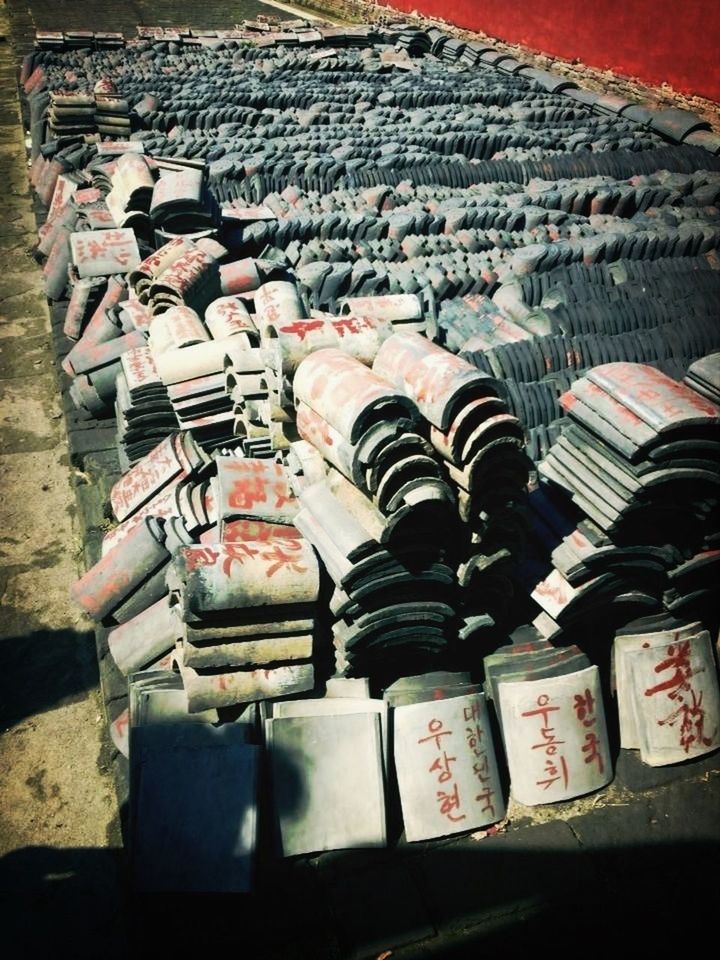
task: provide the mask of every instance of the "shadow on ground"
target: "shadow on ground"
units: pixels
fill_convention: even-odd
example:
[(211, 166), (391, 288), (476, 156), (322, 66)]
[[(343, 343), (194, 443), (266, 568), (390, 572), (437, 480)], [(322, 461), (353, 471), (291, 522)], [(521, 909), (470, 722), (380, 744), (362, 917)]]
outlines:
[(0, 905), (5, 943), (19, 945), (14, 957), (109, 958), (160, 951), (165, 955), (207, 957), (225, 954), (264, 960), (356, 960), (392, 950), (395, 960), (430, 958), (474, 958), (492, 947), (513, 958), (523, 952), (563, 948), (584, 953), (613, 945), (665, 950), (689, 946), (692, 928), (697, 932), (720, 891), (717, 871), (718, 843), (661, 843), (656, 846), (632, 845), (609, 849), (559, 849), (546, 835), (536, 844), (524, 830), (526, 845), (478, 842), (472, 849), (438, 849), (418, 856), (413, 864), (379, 873), (370, 867), (342, 878), (330, 868), (317, 869), (312, 862), (278, 863), (267, 896), (145, 896), (119, 902), (108, 877), (119, 868), (114, 851), (25, 847), (0, 860)]
[(0, 727), (9, 727), (24, 719), (62, 704), (82, 699), (89, 690), (97, 686), (98, 678), (94, 635), (92, 631), (78, 631), (70, 629), (54, 630), (40, 628), (21, 636), (17, 635), (0, 639), (0, 655), (3, 667), (0, 673)]
[(43, 957), (114, 960), (128, 954), (124, 928), (127, 912), (126, 904), (118, 901), (118, 852), (108, 849), (42, 847), (23, 847), (0, 859), (0, 922), (2, 926), (5, 956), (29, 958)]

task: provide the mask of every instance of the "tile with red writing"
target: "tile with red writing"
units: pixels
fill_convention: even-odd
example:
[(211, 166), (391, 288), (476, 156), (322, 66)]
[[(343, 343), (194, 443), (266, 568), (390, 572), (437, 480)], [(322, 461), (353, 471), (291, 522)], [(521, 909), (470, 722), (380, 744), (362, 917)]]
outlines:
[(203, 178), (201, 170), (189, 168), (176, 171), (162, 170), (160, 178), (155, 182), (150, 209), (150, 215), (155, 225), (171, 233), (186, 233), (201, 230), (212, 225), (212, 217), (203, 200)]
[(107, 140), (97, 144), (96, 148), (99, 156), (116, 156), (131, 152), (138, 154), (144, 154), (144, 146), (141, 141), (119, 140)]
[(425, 418), (433, 425), (444, 432), (449, 429), (460, 398), (468, 401), (485, 396), (496, 396), (496, 391), (493, 379), (464, 360), (456, 356), (417, 333), (397, 334), (384, 342), (373, 364), (373, 371), (414, 401)]
[(592, 589), (602, 585), (610, 579), (610, 575), (606, 573), (587, 581), (579, 587), (573, 587), (557, 569), (553, 569), (544, 580), (537, 584), (531, 595), (533, 600), (549, 615), (557, 620), (564, 614), (568, 607), (579, 600)]
[(268, 459), (241, 459), (233, 457), (218, 457), (217, 462), (217, 481), (218, 507), (222, 533), (225, 523), (240, 518), (266, 520), (278, 523), (291, 524), (298, 512), (298, 503), (291, 489), (289, 473), (285, 466)]
[(523, 644), (513, 644), (500, 648), (483, 660), (485, 672), (485, 691), (490, 698), (497, 702), (499, 683), (531, 680), (574, 673), (591, 665), (589, 660), (575, 644), (564, 647), (555, 647), (547, 641), (541, 641), (537, 643)]
[(646, 365), (617, 362), (594, 367), (588, 372), (587, 379), (605, 391), (610, 392), (637, 418), (657, 432), (664, 432), (695, 425), (720, 425), (720, 408), (700, 396), (684, 384), (679, 383), (660, 371)]
[(423, 316), (423, 305), (420, 297), (415, 294), (388, 294), (379, 296), (370, 296), (350, 297), (342, 300), (342, 314), (350, 313), (361, 317), (383, 318), (391, 321), (420, 320)]
[(210, 336), (198, 314), (188, 306), (179, 305), (170, 308), (162, 314), (153, 318), (149, 328), (149, 345), (154, 356), (158, 356), (167, 350), (186, 347), (209, 340)]
[(384, 690), (383, 697), (390, 707), (398, 707), (428, 701), (433, 701), (463, 696), (480, 692), (480, 686), (471, 684), (469, 672), (435, 671), (419, 675), (403, 677), (393, 683)]
[[(153, 518), (147, 518), (99, 559), (71, 588), (71, 596), (94, 620), (101, 621), (153, 581), (159, 574), (164, 581), (162, 569), (167, 562), (170, 555), (165, 545), (164, 521)], [(147, 605), (157, 600), (160, 596), (152, 596)]]
[(161, 382), (149, 347), (138, 347), (123, 354), (121, 358), (121, 366), (131, 398), (147, 388), (161, 386)]
[[(348, 443), (355, 444), (373, 422), (377, 422), (379, 408), (384, 408), (384, 416), (417, 418), (417, 409), (411, 400), (393, 387), (382, 376), (370, 370), (358, 360), (335, 348), (326, 348), (311, 353), (300, 364), (296, 372), (293, 384), (296, 405), (302, 401), (339, 433)], [(397, 338), (391, 337), (383, 346)]]
[(176, 434), (171, 434), (158, 444), (151, 452), (115, 483), (110, 494), (110, 501), (115, 518), (121, 521), (132, 515), (145, 503), (155, 496), (174, 479), (184, 473), (183, 466), (179, 459), (175, 443)]
[(656, 648), (665, 648), (674, 642), (681, 642), (700, 633), (702, 628), (699, 621), (676, 628), (652, 632), (620, 635), (615, 637), (613, 648), (613, 669), (619, 719), (621, 747), (625, 749), (638, 749), (640, 745), (639, 739), (635, 693), (631, 675), (630, 654), (638, 650), (650, 651)]
[(511, 778), (511, 795), (517, 802), (530, 806), (570, 799), (597, 790), (609, 783), (613, 775), (609, 750), (598, 668), (593, 666), (567, 675), (530, 681), (500, 682), (498, 692), (507, 757)]
[(256, 206), (240, 207), (229, 205), (224, 205), (221, 211), (222, 218), (226, 220), (246, 222), (251, 222), (273, 220), (277, 219), (276, 214), (266, 206), (260, 205)]
[(177, 595), (182, 615), (186, 622), (201, 620), (209, 615), (255, 607), (287, 606), (317, 602), (319, 587), (319, 566), (312, 547), (306, 540), (294, 538), (285, 540), (253, 541), (182, 547), (175, 553), (167, 581), (173, 594)]
[(176, 483), (171, 483), (124, 521), (120, 523), (105, 534), (101, 546), (101, 550), (104, 555), (138, 527), (143, 524), (148, 517), (166, 518), (177, 515), (178, 510), (175, 498), (175, 488), (179, 481), (179, 477)]
[(119, 221), (110, 208), (108, 204), (98, 204), (83, 210), (83, 219), (91, 231), (101, 231), (114, 230), (115, 226), (129, 227), (135, 226), (126, 219)]
[(281, 628), (276, 635), (243, 637), (215, 644), (210, 643), (192, 644), (184, 636), (183, 641), (183, 658), (185, 665), (194, 669), (245, 669), (259, 667), (271, 667), (278, 663), (286, 664), (299, 661), (309, 661), (313, 652), (313, 633), (287, 633)]
[(505, 804), (498, 775), (495, 753), (484, 695), (478, 693), (398, 707), (393, 712), (394, 743), (393, 750), (407, 841), (419, 841), (477, 829), (502, 819), (505, 813)]
[(178, 660), (185, 689), (187, 693), (190, 712), (251, 703), (267, 699), (296, 695), (313, 689), (315, 682), (313, 664), (306, 662), (296, 662), (278, 666), (274, 665), (260, 668), (196, 669), (185, 663), (180, 654)]
[(214, 339), (220, 339), (239, 334), (246, 334), (248, 345), (259, 346), (260, 338), (254, 323), (246, 307), (239, 296), (226, 296), (215, 299), (206, 309), (204, 319), (207, 327)]
[(70, 243), (73, 262), (80, 277), (103, 276), (126, 273), (136, 268), (140, 262), (139, 250), (133, 229), (128, 228), (95, 230), (70, 234)]
[[(279, 538), (302, 538), (297, 527), (260, 520), (240, 519), (224, 523), (222, 542), (227, 543), (234, 543), (248, 541), (267, 541)], [(212, 478), (211, 483), (216, 479)]]
[(259, 331), (264, 334), (268, 328), (281, 323), (289, 324), (301, 320), (305, 317), (305, 312), (295, 284), (287, 281), (271, 281), (259, 287), (254, 297), (255, 315), (255, 321)]
[(72, 195), (78, 188), (78, 183), (74, 180), (66, 175), (60, 175), (57, 179), (48, 213), (47, 220), (52, 221), (67, 203)]
[(108, 634), (108, 646), (112, 657), (123, 675), (142, 669), (164, 654), (173, 649), (177, 640), (182, 634), (182, 625), (170, 608), (167, 595), (128, 621), (112, 628)]
[(706, 754), (720, 747), (720, 697), (717, 675), (708, 631), (704, 631), (693, 636), (673, 638), (669, 643), (634, 649), (627, 653), (631, 694), (642, 761), (652, 766), (660, 766), (679, 762)]

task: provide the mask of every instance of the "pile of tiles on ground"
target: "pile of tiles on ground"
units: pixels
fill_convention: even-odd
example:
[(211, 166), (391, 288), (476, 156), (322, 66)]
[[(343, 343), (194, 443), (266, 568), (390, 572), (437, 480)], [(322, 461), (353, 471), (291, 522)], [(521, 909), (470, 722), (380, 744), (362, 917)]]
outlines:
[[(588, 274), (640, 261), (665, 278), (665, 258), (695, 258), (717, 247), (715, 143), (704, 122), (684, 111), (655, 111), (614, 98), (598, 96), (481, 48), (415, 33), (415, 53), (434, 48), (463, 65), (462, 85), (438, 63), (419, 55), (401, 64), (389, 57), (388, 43), (410, 36), (402, 26), (374, 36), (362, 31), (353, 41), (379, 44), (375, 49), (335, 51), (330, 70), (303, 45), (336, 41), (333, 32), (300, 30), (297, 48), (284, 46), (292, 31), (261, 46), (241, 47), (227, 34), (210, 48), (191, 45), (183, 33), (145, 37), (110, 63), (102, 50), (87, 54), (38, 52), (24, 67), (31, 101), (52, 89), (66, 66), (76, 70), (78, 90), (99, 76), (138, 110), (138, 127), (126, 145), (148, 155), (118, 156), (81, 141), (54, 140), (36, 152), (33, 176), (45, 192), (70, 171), (87, 176), (107, 195), (118, 227), (130, 216), (140, 236), (154, 228), (153, 246), (176, 230), (209, 229), (218, 222), (208, 189), (220, 204), (222, 240), (229, 250), (257, 256), (268, 253), (295, 272), (305, 307), (336, 313), (339, 299), (383, 293), (428, 292), (441, 302), (441, 336), (458, 351), (460, 328), (470, 335), (475, 305), (456, 299), (484, 293), (527, 335), (505, 324), (499, 339), (471, 343), (465, 355), (508, 380), (511, 409), (531, 430), (531, 455), (538, 460), (556, 434), (557, 395), (580, 370), (609, 359), (655, 362), (674, 374), (673, 364), (688, 362), (716, 346), (716, 325), (707, 323), (717, 276), (705, 278), (706, 296), (673, 291), (674, 307), (692, 315), (693, 331), (673, 330), (668, 306), (638, 309), (637, 284), (615, 279), (610, 283), (627, 288), (607, 301), (557, 303), (527, 313), (558, 264)], [(61, 234), (47, 263), (55, 265), (53, 295), (60, 296), (69, 238)], [(510, 146), (497, 140), (504, 125), (519, 141)], [(138, 201), (129, 200), (128, 173), (137, 187)], [(463, 320), (456, 334), (446, 332), (461, 316)], [(662, 137), (683, 145), (663, 148)], [(585, 282), (584, 291), (608, 285)]]
[[(519, 279), (502, 288), (492, 306), (492, 319), (485, 321), (478, 339), (471, 337), (459, 344), (478, 307), (472, 300), (447, 302), (438, 322), (448, 330), (448, 340), (471, 362), (503, 379), (511, 408), (531, 430), (531, 457), (538, 461), (548, 450), (547, 428), (556, 438), (560, 394), (592, 366), (615, 360), (649, 363), (676, 379), (681, 379), (688, 365), (717, 347), (718, 327), (715, 318), (720, 300), (720, 265), (715, 251), (699, 255), (681, 255), (652, 262), (621, 260), (611, 264), (577, 265)], [(490, 305), (482, 303), (483, 318)]]
[(313, 550), (292, 524), (297, 508), (285, 466), (270, 460), (255, 460), (226, 455), (209, 458), (186, 431), (170, 435), (119, 480), (110, 493), (110, 507), (118, 524), (104, 539), (102, 557), (73, 587), (73, 594), (86, 612), (109, 628), (108, 646), (119, 668), (125, 674), (146, 667), (175, 648), (191, 712), (307, 690), (315, 686), (311, 657), (320, 572)]
[[(559, 431), (559, 395), (585, 370), (608, 358), (681, 365), (716, 344), (707, 322), (716, 293), (717, 274), (713, 140), (700, 120), (682, 112), (656, 112), (592, 96), (545, 75), (501, 62), (488, 49), (457, 44), (438, 32), (428, 48), (463, 65), (462, 85), (431, 58), (394, 56), (386, 46), (320, 57), (281, 44), (240, 48), (229, 35), (208, 49), (159, 36), (128, 46), (125, 59), (107, 63), (103, 53), (38, 55), (25, 68), (30, 97), (42, 95), (63, 68), (75, 67), (80, 90), (105, 65), (103, 93), (134, 103), (138, 129), (124, 145), (52, 141), (36, 152), (35, 180), (58, 193), (50, 223), (90, 237), (61, 236), (76, 274), (71, 297), (74, 336), (85, 333), (64, 363), (77, 376), (73, 394), (94, 414), (114, 397), (125, 464), (136, 462), (165, 433), (181, 425), (208, 450), (238, 445), (247, 456), (288, 450), (298, 434), (316, 445), (340, 477), (352, 482), (380, 518), (411, 507), (398, 492), (419, 484), (447, 503), (443, 489), (455, 488), (466, 535), (452, 562), (463, 597), (463, 638), (489, 625), (513, 594), (506, 563), (523, 536), (511, 505), (527, 479), (518, 417), (531, 434), (531, 452), (536, 460)], [(350, 470), (346, 445), (331, 442), (333, 426), (307, 402), (312, 385), (294, 389), (297, 372), (332, 346), (367, 364), (419, 407), (425, 425), (414, 441), (403, 423), (388, 442), (404, 454), (383, 477), (364, 461)], [(393, 367), (425, 346), (392, 348), (399, 325), (433, 337), (500, 381), (508, 412), (494, 389), (440, 418)], [(426, 367), (473, 380), (469, 366), (436, 348)], [(639, 296), (649, 280), (666, 296), (662, 307)], [(122, 246), (130, 223), (144, 258)], [(673, 308), (692, 316), (693, 327), (671, 325)], [(98, 237), (98, 216), (109, 213), (116, 229)], [(118, 256), (129, 259), (129, 283), (117, 278)], [(88, 210), (72, 219), (81, 194)], [(665, 280), (671, 270), (680, 278), (671, 288)], [(661, 137), (687, 144), (664, 148)], [(475, 608), (478, 592), (493, 598)], [(426, 43), (418, 33), (414, 53)]]
[(231, 457), (217, 457), (217, 475), (213, 482), (218, 519), (217, 529), (204, 535), (203, 543), (179, 549), (173, 557), (168, 582), (171, 603), (183, 623), (178, 656), (190, 712), (308, 691), (316, 685), (312, 661), (320, 572), (315, 552), (292, 523), (299, 508), (290, 488), (288, 471), (280, 462)]
[(114, 84), (108, 78), (104, 77), (97, 81), (94, 87), (95, 103), (95, 119), (97, 131), (100, 135), (108, 136), (114, 139), (123, 139), (129, 137), (131, 130), (130, 110), (127, 100), (119, 96)]
[[(332, 629), (337, 673), (391, 680), (407, 671), (449, 662), (462, 655), (478, 663), (477, 639), (505, 615), (512, 592), (509, 577), (497, 574), (512, 554), (512, 504), (523, 492), (528, 474), (520, 427), (497, 396), (493, 380), (416, 333), (394, 333), (391, 323), (368, 319), (365, 327), (342, 336), (347, 353), (331, 346), (308, 353), (293, 374), (294, 415), (282, 428), (303, 440), (287, 442), (287, 468), (272, 459), (248, 459), (240, 447), (234, 455), (220, 449), (211, 459), (198, 443), (197, 430), (171, 434), (127, 472), (112, 491), (111, 508), (120, 525), (106, 536), (102, 560), (77, 585), (76, 597), (95, 618), (122, 625), (110, 646), (121, 650), (119, 666), (146, 666), (151, 655), (162, 655), (179, 637), (167, 617), (167, 585), (195, 642), (233, 640), (242, 625), (243, 649), (249, 657), (258, 616), (253, 606), (271, 606), (272, 593), (253, 601), (244, 593), (245, 559), (275, 572), (287, 566), (287, 576), (314, 570), (294, 529), (276, 527), (293, 519), (297, 506), (284, 477), (288, 468), (299, 496), (298, 529), (317, 550), (336, 589), (321, 620)], [(192, 710), (214, 697), (213, 706), (309, 688), (314, 674), (293, 663), (281, 685), (250, 686), (215, 680), (210, 691), (201, 688), (189, 696)], [(289, 661), (310, 656), (314, 619), (294, 613), (283, 648)], [(98, 602), (105, 570), (132, 565), (145, 549), (153, 569), (138, 561), (138, 577), (110, 585), (115, 593)], [(193, 647), (182, 672), (193, 691), (198, 687), (195, 666), (230, 667), (238, 663), (205, 662)], [(156, 617), (161, 618), (160, 647), (141, 640)], [(352, 355), (363, 350), (396, 386)], [(150, 361), (141, 348), (123, 356), (123, 363)], [(172, 530), (173, 540), (156, 548), (156, 539)], [(327, 336), (339, 336), (330, 321), (321, 322)], [(277, 625), (289, 613), (277, 609), (271, 619)], [(217, 580), (212, 589), (200, 577), (213, 575)], [(266, 574), (268, 589), (281, 581)], [(313, 653), (322, 660), (326, 653), (320, 644)], [(172, 575), (164, 577), (172, 554)], [(306, 596), (306, 607), (318, 598)]]
[[(104, 538), (101, 558), (73, 588), (74, 597), (106, 631), (110, 654), (130, 684), (130, 714), (114, 716), (113, 735), (130, 719), (135, 777), (132, 813), (142, 883), (158, 863), (148, 809), (159, 798), (148, 778), (165, 756), (176, 776), (189, 756), (207, 753), (208, 771), (231, 758), (243, 769), (243, 801), (253, 816), (223, 888), (247, 889), (254, 843), (258, 738), (266, 743), (278, 805), (276, 823), (284, 854), (386, 842), (385, 804), (389, 756), (394, 758), (407, 837), (420, 840), (493, 823), (505, 813), (479, 677), (501, 723), (515, 798), (529, 804), (569, 798), (604, 786), (613, 775), (599, 684), (616, 630), (633, 658), (635, 637), (656, 631), (658, 658), (674, 624), (697, 638), (696, 621), (718, 626), (712, 591), (718, 564), (716, 444), (718, 377), (708, 353), (718, 349), (720, 140), (688, 111), (661, 111), (587, 91), (484, 46), (406, 27), (336, 30), (291, 23), (272, 31), (260, 23), (204, 36), (152, 28), (116, 57), (50, 39), (25, 62), (22, 79), (30, 104), (33, 185), (49, 210), (38, 245), (51, 299), (69, 297), (64, 329), (73, 346), (64, 361), (76, 403), (94, 417), (116, 414), (122, 474), (109, 499), (116, 525)], [(303, 761), (306, 813), (284, 808), (294, 783), (287, 755)], [(649, 388), (705, 411), (703, 425), (652, 403)], [(679, 752), (657, 752), (640, 725), (645, 762), (676, 762)], [(529, 495), (526, 438), (540, 478)], [(337, 750), (335, 744), (353, 745), (354, 776)], [(408, 673), (469, 667), (474, 672), (407, 677)], [(90, 104), (104, 141), (86, 135)], [(551, 708), (564, 751), (555, 757)], [(704, 736), (691, 747), (695, 756), (716, 742)], [(395, 742), (388, 741), (388, 704), (394, 711)], [(159, 867), (151, 889), (171, 882)], [(386, 699), (369, 699), (367, 677)], [(718, 712), (707, 687), (707, 721)]]
[(685, 378), (685, 383), (702, 396), (716, 404), (720, 404), (720, 354), (715, 353), (700, 359), (689, 366)]
[(437, 654), (447, 647), (453, 615), (452, 597), (453, 571), (444, 562), (447, 548), (443, 534), (452, 520), (455, 500), (427, 441), (421, 434), (418, 409), (408, 397), (361, 362), (331, 347), (314, 352), (300, 363), (293, 382), (299, 435), (321, 453), (333, 468), (326, 478), (301, 490), (298, 526), (316, 547), (336, 588), (330, 603), (337, 669), (340, 674), (395, 676), (427, 654)]
[(562, 432), (538, 467), (542, 486), (530, 496), (532, 523), (543, 557), (551, 550), (552, 571), (545, 577), (542, 566), (527, 564), (523, 575), (543, 613), (536, 622), (545, 637), (576, 636), (578, 631), (601, 631), (639, 617), (658, 614), (664, 609), (676, 616), (703, 619), (711, 625), (717, 623), (717, 604), (710, 584), (718, 569), (718, 511), (720, 476), (717, 453), (720, 430), (720, 408), (686, 386), (649, 367), (637, 364), (613, 363), (591, 368), (560, 400), (568, 415)]

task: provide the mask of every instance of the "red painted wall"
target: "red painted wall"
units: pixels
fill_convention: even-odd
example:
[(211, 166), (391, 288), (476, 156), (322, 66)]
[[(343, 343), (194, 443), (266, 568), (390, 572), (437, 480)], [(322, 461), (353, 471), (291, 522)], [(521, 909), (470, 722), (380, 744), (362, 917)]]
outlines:
[(462, 27), (481, 31), (490, 36), (565, 59), (578, 58), (591, 66), (639, 78), (652, 86), (667, 82), (678, 91), (720, 101), (720, 3), (716, 0), (594, 0), (555, 0), (554, 4), (539, 0), (506, 0), (497, 4), (476, 0), (381, 0), (386, 4), (404, 12), (418, 11), (428, 16), (441, 18)]

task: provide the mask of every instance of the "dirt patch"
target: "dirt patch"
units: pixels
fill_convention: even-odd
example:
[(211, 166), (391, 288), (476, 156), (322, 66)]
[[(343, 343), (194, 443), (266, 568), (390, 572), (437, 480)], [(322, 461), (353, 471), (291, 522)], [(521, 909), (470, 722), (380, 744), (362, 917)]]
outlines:
[[(6, 187), (1, 198), (0, 235), (4, 271), (0, 279), (0, 569), (0, 654), (3, 666), (0, 676), (0, 865), (36, 862), (32, 851), (93, 848), (103, 852), (119, 843), (113, 783), (104, 751), (105, 722), (98, 694), (94, 636), (69, 599), (68, 588), (77, 575), (80, 543), (73, 526), (74, 498), (59, 394), (49, 334), (50, 328), (40, 269), (28, 254), (37, 241), (27, 181), (27, 164), (17, 101), (12, 47), (2, 42), (0, 50), (0, 175)], [(0, 13), (0, 34), (9, 34), (4, 7)], [(13, 895), (14, 882), (1, 889)], [(38, 883), (45, 874), (38, 868)]]

